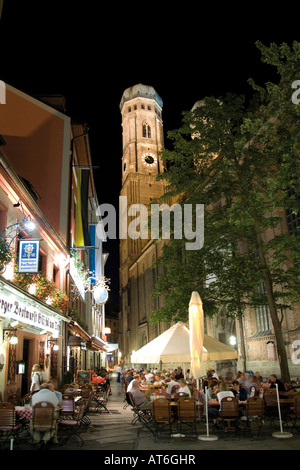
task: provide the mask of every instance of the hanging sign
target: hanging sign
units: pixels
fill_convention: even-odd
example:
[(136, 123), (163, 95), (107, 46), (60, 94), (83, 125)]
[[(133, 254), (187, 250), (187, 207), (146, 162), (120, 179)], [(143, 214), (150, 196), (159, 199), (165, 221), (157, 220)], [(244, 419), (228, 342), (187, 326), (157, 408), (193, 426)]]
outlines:
[(34, 273), (38, 272), (39, 264), (39, 248), (40, 240), (28, 239), (26, 240), (19, 240), (19, 251), (18, 268), (18, 272), (25, 273)]

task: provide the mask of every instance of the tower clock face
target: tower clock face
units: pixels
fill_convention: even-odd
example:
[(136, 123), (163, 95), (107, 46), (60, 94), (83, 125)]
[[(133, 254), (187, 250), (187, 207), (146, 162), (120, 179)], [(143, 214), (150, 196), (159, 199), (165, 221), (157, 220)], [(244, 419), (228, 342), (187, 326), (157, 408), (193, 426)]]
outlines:
[(154, 167), (157, 163), (157, 157), (154, 155), (150, 153), (146, 153), (142, 155), (142, 160), (145, 165), (149, 167)]

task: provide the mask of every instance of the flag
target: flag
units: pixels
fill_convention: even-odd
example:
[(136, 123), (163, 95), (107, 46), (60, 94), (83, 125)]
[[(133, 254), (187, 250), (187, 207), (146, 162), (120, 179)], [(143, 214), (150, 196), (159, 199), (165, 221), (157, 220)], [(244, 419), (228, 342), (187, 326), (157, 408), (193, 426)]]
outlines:
[(81, 169), (77, 169), (77, 194), (76, 215), (75, 213), (76, 221), (76, 236), (75, 240), (76, 246), (84, 246), (84, 242), (83, 225), (82, 218), (81, 197), (81, 179), (82, 173)]
[[(95, 247), (95, 249), (89, 249), (89, 269), (91, 273), (91, 277), (92, 276), (102, 275), (102, 248), (101, 239), (97, 236), (96, 231), (96, 224), (89, 224), (89, 235), (91, 246)], [(95, 280), (92, 279), (90, 283), (95, 284)]]

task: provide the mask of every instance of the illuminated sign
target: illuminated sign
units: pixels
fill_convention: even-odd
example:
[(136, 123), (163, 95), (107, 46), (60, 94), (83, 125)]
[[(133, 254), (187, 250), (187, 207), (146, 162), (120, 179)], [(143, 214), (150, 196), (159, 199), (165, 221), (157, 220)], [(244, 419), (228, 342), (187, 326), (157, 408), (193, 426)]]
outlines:
[(38, 272), (39, 262), (39, 246), (40, 240), (28, 239), (30, 240), (19, 240), (19, 252), (18, 267), (18, 271), (22, 273), (34, 273)]
[(28, 305), (17, 295), (7, 295), (0, 291), (0, 316), (5, 317), (10, 320), (17, 320), (30, 326), (36, 327), (49, 332), (57, 336), (60, 328), (60, 321), (53, 316), (42, 307)]

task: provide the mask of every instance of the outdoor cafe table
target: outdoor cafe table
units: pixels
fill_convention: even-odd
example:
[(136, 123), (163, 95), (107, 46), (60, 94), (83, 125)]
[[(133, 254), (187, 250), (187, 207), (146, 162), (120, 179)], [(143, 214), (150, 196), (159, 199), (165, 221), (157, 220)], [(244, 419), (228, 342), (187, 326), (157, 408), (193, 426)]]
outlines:
[[(22, 418), (25, 418), (27, 422), (31, 421), (31, 420), (33, 416), (33, 408), (31, 407), (19, 406), (15, 406), (15, 408), (16, 414)], [(54, 419), (58, 419), (59, 417), (60, 407), (56, 407), (54, 413)]]
[[(33, 408), (31, 407), (19, 406), (15, 406), (15, 408), (16, 414), (22, 418), (24, 418), (27, 422), (31, 422), (33, 415)], [(54, 414), (55, 429), (54, 438), (54, 443), (57, 439), (58, 423), (60, 411), (62, 409), (59, 407), (55, 407)]]
[(15, 406), (15, 410), (17, 415), (29, 422), (30, 421), (31, 421), (33, 414), (33, 408), (29, 407), (21, 406)]

